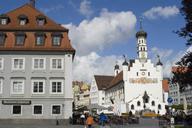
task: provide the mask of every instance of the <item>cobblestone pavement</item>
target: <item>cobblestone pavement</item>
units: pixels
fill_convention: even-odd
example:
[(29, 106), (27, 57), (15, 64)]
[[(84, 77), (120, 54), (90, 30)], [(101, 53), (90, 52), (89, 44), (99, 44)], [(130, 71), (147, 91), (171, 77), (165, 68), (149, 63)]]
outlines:
[[(147, 118), (149, 119), (140, 119), (140, 123), (139, 124), (135, 124), (119, 125), (113, 125), (107, 126), (104, 128), (161, 128), (158, 125), (158, 120), (156, 119), (151, 119)], [(80, 125), (65, 125), (67, 126), (62, 125), (17, 125), (13, 124), (15, 125), (11, 124), (0, 124), (0, 128), (84, 128), (84, 126)], [(96, 125), (95, 124), (93, 128), (100, 128), (100, 126)], [(33, 123), (35, 124), (35, 122)]]

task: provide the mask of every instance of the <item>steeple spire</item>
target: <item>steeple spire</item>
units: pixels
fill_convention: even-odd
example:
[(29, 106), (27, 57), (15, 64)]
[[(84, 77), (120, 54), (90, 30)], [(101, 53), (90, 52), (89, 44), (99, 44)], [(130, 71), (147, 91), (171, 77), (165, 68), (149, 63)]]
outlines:
[(136, 34), (137, 42), (137, 48), (138, 58), (143, 61), (146, 61), (148, 55), (147, 54), (147, 41), (146, 43), (147, 34), (143, 29), (142, 23), (143, 21), (143, 17), (141, 17), (139, 18), (140, 26), (139, 25), (140, 29)]
[(140, 30), (142, 30), (142, 25), (143, 17), (141, 15), (139, 22), (140, 20)]
[(158, 61), (156, 65), (161, 65), (162, 66), (163, 65), (160, 59), (160, 57), (161, 56), (157, 55)]

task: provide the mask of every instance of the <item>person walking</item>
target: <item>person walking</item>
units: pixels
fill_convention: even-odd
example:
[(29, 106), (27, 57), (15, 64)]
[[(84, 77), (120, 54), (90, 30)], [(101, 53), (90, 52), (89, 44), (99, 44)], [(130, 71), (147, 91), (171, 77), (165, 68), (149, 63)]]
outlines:
[(88, 128), (92, 128), (93, 123), (94, 125), (94, 120), (92, 116), (89, 114), (86, 121), (86, 126), (87, 124)]
[(107, 121), (107, 116), (102, 112), (99, 117), (99, 122), (101, 126), (100, 128), (104, 128)]

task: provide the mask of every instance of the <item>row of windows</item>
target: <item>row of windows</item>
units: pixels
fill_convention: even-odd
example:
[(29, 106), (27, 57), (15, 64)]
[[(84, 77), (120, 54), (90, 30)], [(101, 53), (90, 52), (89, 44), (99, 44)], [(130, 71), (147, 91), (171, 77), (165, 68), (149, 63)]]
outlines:
[[(21, 79), (15, 79), (11, 80), (11, 94), (24, 94), (25, 81)], [(32, 81), (31, 84), (31, 90), (32, 94), (44, 94), (45, 92), (45, 80), (41, 80), (38, 79), (34, 80), (30, 80)], [(50, 93), (53, 94), (63, 94), (64, 80), (51, 80), (50, 83)], [(0, 93), (3, 93), (3, 79), (0, 79)]]
[[(27, 35), (23, 32), (16, 32), (15, 35), (15, 45), (18, 46), (23, 46), (25, 42), (26, 36)], [(38, 46), (44, 46), (45, 44), (46, 34), (44, 33), (35, 33), (35, 40), (36, 38), (35, 45)], [(52, 45), (55, 46), (60, 46), (62, 37), (62, 34), (60, 33), (52, 33)], [(1, 32), (0, 33), (0, 44), (1, 46), (5, 45), (5, 43), (7, 35), (5, 33)]]
[[(43, 105), (39, 104), (35, 104), (37, 105), (33, 105), (32, 108), (32, 115), (43, 115)], [(53, 104), (55, 105), (51, 105), (51, 114), (54, 115), (61, 115), (62, 113), (61, 114), (62, 110), (62, 105), (60, 104)], [(13, 105), (12, 110), (12, 114), (15, 115), (22, 115), (22, 107), (24, 106), (18, 105)]]
[[(27, 16), (23, 14), (22, 14), (17, 17), (18, 19), (19, 26), (20, 24), (22, 26), (27, 24), (28, 22), (29, 24), (29, 20)], [(11, 22), (9, 17), (7, 15), (3, 14), (1, 15), (0, 16), (0, 24), (2, 25), (6, 25), (10, 23)], [(37, 17), (36, 15), (36, 21), (37, 25), (41, 26), (45, 24), (46, 24), (46, 17), (42, 15), (38, 15)]]
[[(144, 76), (145, 74), (145, 72), (141, 72), (141, 75)], [(136, 72), (136, 75), (139, 76), (139, 72)], [(148, 76), (150, 76), (150, 72), (148, 72)]]
[[(158, 107), (159, 111), (161, 109), (161, 105), (159, 103)], [(134, 109), (134, 105), (132, 103), (131, 108), (133, 111)], [(144, 107), (145, 108), (146, 108), (145, 104)], [(137, 103), (137, 105), (138, 105), (138, 104)]]
[[(46, 59), (44, 58), (33, 58), (32, 61), (32, 69), (35, 70), (45, 70), (46, 68)], [(25, 70), (25, 58), (12, 58), (12, 70)], [(65, 61), (61, 58), (51, 58), (50, 61), (51, 65), (50, 63), (50, 69), (53, 70), (62, 70), (63, 68), (63, 61)], [(0, 70), (3, 70), (4, 66), (4, 59), (2, 58), (0, 58)]]
[[(139, 100), (137, 103), (137, 106), (141, 106), (141, 102)], [(155, 101), (152, 101), (151, 104), (153, 106), (155, 106)], [(148, 102), (149, 101), (145, 102), (148, 103)]]

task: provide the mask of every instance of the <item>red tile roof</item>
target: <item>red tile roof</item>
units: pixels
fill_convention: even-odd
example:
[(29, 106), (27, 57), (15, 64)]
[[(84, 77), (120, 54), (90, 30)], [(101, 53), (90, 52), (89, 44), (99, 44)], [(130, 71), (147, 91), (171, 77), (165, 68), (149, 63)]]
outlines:
[(95, 75), (94, 78), (95, 78), (98, 89), (99, 90), (104, 90), (109, 87), (111, 81), (113, 80), (114, 76), (110, 76), (100, 75)]
[(114, 79), (110, 82), (110, 86), (107, 88), (110, 88), (114, 86), (123, 81), (123, 71), (122, 71), (118, 74), (117, 75), (117, 76), (113, 78)]
[[(5, 33), (6, 35), (5, 44), (2, 46), (0, 46), (0, 50), (3, 51), (52, 51), (59, 52), (57, 51), (66, 52), (70, 52), (75, 53), (75, 49), (72, 46), (70, 40), (68, 36), (68, 29), (67, 29), (60, 25), (56, 23), (52, 20), (36, 9), (29, 4), (26, 4), (22, 6), (5, 14), (5, 15), (9, 17), (10, 21), (7, 25), (0, 25), (0, 31)], [(26, 37), (25, 40), (24, 45), (20, 46), (15, 46), (15, 32), (17, 32), (20, 31), (25, 32)], [(45, 44), (42, 46), (36, 46), (35, 41), (36, 43), (35, 33), (37, 32), (44, 32), (46, 36), (45, 40)], [(52, 43), (52, 33), (54, 32), (59, 32), (62, 34), (61, 45), (59, 46), (53, 46)], [(21, 15), (25, 15), (28, 19), (28, 23), (25, 25), (19, 25), (19, 22), (18, 17)], [(46, 18), (46, 23), (43, 25), (38, 25), (36, 19), (38, 16), (42, 16)]]
[[(27, 30), (42, 30), (40, 31), (44, 30), (48, 31), (52, 30), (61, 31), (67, 31), (69, 30), (56, 23), (48, 17), (38, 10), (29, 4), (26, 4), (9, 12), (4, 15), (7, 15), (9, 17), (10, 21), (7, 25), (0, 25), (0, 30), (17, 30), (21, 31), (22, 30), (26, 31)], [(28, 21), (30, 21), (25, 25), (21, 26), (20, 24), (19, 26), (19, 22), (18, 18), (20, 15), (24, 15), (28, 17)], [(36, 21), (36, 17), (38, 16), (44, 16), (46, 19), (46, 24), (42, 26), (39, 26)]]
[(164, 93), (165, 92), (169, 92), (169, 83), (168, 79), (163, 79), (162, 84)]
[(99, 90), (103, 90), (111, 88), (119, 83), (123, 81), (123, 71), (121, 71), (118, 75), (114, 77), (115, 76), (110, 76), (100, 75), (96, 75), (94, 76)]

